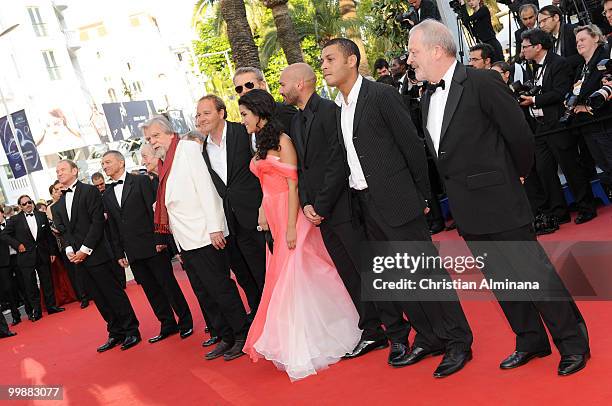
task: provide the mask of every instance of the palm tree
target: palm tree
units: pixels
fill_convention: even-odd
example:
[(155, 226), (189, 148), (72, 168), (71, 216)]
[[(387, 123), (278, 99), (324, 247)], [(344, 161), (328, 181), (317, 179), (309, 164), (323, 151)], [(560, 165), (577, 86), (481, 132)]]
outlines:
[(287, 5), (288, 0), (261, 0), (264, 6), (271, 10), (276, 28), (277, 34), (276, 36), (284, 53), (288, 64), (304, 62), (303, 56), (300, 43), (300, 39), (297, 33), (289, 12), (289, 9)]
[[(236, 68), (250, 66), (259, 68), (261, 67), (259, 58), (258, 49), (255, 43), (251, 29), (247, 18), (245, 5), (243, 0), (218, 0), (219, 6), (219, 10), (223, 19), (226, 23), (226, 31), (232, 52), (232, 58)], [(194, 20), (195, 21), (202, 17), (208, 6), (213, 4), (216, 0), (198, 0), (195, 5)]]
[[(371, 75), (370, 69), (368, 63), (365, 48), (359, 29), (353, 29), (355, 28), (347, 30), (348, 37), (356, 43), (360, 51), (361, 60), (360, 62), (359, 71), (362, 75), (367, 76)], [(347, 21), (354, 20), (354, 21), (358, 20), (356, 8), (356, 4), (354, 0), (339, 0), (339, 8), (343, 20)]]

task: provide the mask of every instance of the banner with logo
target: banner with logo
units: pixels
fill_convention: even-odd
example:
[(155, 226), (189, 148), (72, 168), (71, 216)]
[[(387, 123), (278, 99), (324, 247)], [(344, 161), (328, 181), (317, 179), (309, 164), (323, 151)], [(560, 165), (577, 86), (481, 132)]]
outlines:
[(149, 118), (156, 113), (153, 103), (150, 99), (145, 101), (135, 101), (116, 103), (103, 103), (102, 106), (111, 134), (112, 141), (117, 141), (141, 137), (142, 133), (140, 126)]
[[(7, 116), (0, 118), (0, 132), (1, 142), (7, 157), (8, 162), (16, 179), (26, 175), (27, 171), (32, 172), (42, 170), (42, 164), (32, 136), (24, 109), (11, 114), (15, 129), (16, 134), (14, 135), (9, 124)], [(19, 141), (23, 154), (22, 158), (17, 145)]]

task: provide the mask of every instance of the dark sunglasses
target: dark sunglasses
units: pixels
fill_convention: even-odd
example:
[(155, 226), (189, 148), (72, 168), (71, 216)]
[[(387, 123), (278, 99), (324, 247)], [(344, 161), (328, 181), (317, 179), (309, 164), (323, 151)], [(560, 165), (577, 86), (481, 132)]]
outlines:
[(20, 204), (22, 206), (26, 206), (30, 204), (33, 204), (33, 201), (29, 200), (31, 201), (27, 201)]
[[(244, 85), (245, 88), (251, 90), (255, 87), (255, 84), (252, 82), (246, 82)], [(243, 86), (236, 86), (235, 89), (236, 93), (240, 94), (243, 90)]]

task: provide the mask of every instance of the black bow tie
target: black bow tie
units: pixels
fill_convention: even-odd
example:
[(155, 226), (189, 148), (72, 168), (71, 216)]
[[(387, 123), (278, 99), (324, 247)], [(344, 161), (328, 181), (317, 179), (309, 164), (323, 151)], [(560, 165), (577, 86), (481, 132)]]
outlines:
[(436, 91), (438, 87), (442, 89), (443, 91), (445, 88), (445, 83), (443, 79), (436, 84), (430, 83), (427, 84), (427, 86), (426, 91), (431, 95)]
[(66, 188), (68, 189), (62, 190), (62, 194), (72, 193), (74, 191), (70, 188)]
[(124, 183), (124, 181), (123, 180), (119, 180), (115, 182), (114, 181), (113, 186), (119, 185)]
[(25, 213), (26, 217), (31, 217), (29, 216), (34, 217), (34, 213)]

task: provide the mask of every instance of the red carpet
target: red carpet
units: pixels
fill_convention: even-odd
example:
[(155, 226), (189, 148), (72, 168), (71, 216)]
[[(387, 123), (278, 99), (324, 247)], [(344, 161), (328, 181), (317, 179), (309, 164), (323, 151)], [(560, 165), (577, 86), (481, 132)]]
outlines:
[[(69, 304), (65, 313), (45, 317), (35, 324), (26, 321), (14, 328), (19, 336), (0, 340), (0, 385), (15, 384), (64, 385), (64, 401), (23, 401), (10, 404), (72, 405), (83, 406), (106, 405), (312, 405), (340, 404), (353, 405), (410, 404), (416, 405), (453, 404), (513, 405), (517, 404), (598, 405), (610, 404), (612, 393), (609, 368), (612, 363), (612, 302), (579, 302), (589, 328), (593, 356), (586, 369), (573, 376), (562, 378), (555, 375), (559, 356), (555, 350), (550, 357), (534, 360), (528, 365), (512, 371), (500, 371), (497, 364), (515, 348), (513, 336), (497, 304), (490, 302), (465, 302), (463, 306), (474, 333), (474, 359), (459, 373), (443, 380), (434, 379), (431, 374), (441, 358), (429, 358), (416, 365), (396, 370), (386, 365), (387, 350), (377, 351), (357, 359), (340, 362), (320, 374), (292, 384), (284, 373), (277, 371), (270, 362), (252, 363), (246, 356), (232, 362), (203, 360), (203, 319), (184, 273), (176, 271), (194, 315), (197, 333), (185, 340), (175, 336), (154, 345), (144, 342), (125, 352), (115, 349), (99, 355), (94, 349), (106, 340), (105, 327), (95, 307), (80, 310), (77, 304)], [(544, 239), (612, 240), (612, 208), (607, 208), (592, 222), (581, 226), (563, 225), (560, 231)], [(130, 283), (128, 292), (141, 323), (141, 333), (145, 339), (158, 333), (158, 324), (139, 286)], [(443, 233), (441, 239), (453, 238), (453, 233)]]

